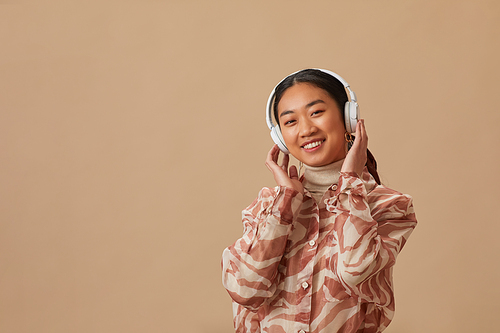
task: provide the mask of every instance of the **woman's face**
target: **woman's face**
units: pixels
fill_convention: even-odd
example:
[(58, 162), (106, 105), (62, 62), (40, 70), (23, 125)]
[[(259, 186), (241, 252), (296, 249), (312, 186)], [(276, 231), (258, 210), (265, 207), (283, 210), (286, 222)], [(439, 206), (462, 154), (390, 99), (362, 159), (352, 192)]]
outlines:
[(290, 153), (300, 161), (309, 166), (323, 166), (345, 158), (345, 129), (340, 111), (336, 103), (325, 90), (308, 83), (297, 83), (284, 92), (278, 104), (278, 118), (283, 138)]

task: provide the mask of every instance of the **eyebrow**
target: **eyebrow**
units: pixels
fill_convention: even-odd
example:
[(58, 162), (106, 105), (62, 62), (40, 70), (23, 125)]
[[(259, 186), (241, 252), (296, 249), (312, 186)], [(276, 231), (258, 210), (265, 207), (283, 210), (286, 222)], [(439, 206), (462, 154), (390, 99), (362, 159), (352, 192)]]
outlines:
[[(322, 103), (326, 103), (323, 100), (319, 99), (314, 101), (313, 101), (309, 103), (305, 106), (305, 108), (309, 108), (317, 104)], [(280, 118), (288, 114), (294, 113), (294, 111), (290, 110), (286, 110), (288, 111), (284, 111), (280, 114)]]

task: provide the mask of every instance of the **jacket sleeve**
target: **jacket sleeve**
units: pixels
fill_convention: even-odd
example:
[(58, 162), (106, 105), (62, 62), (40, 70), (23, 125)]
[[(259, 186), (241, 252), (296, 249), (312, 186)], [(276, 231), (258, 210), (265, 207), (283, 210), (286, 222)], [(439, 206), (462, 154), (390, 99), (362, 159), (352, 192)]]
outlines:
[(263, 188), (260, 192), (258, 198), (242, 212), (242, 219), (244, 230), (244, 235), (232, 245), (224, 250), (222, 258), (222, 276), (223, 284), (231, 297), (235, 302), (252, 310), (257, 310), (264, 302), (268, 298), (274, 295), (276, 288), (276, 278), (278, 274), (278, 267), (285, 250), (288, 236), (292, 228), (292, 223), (302, 204), (302, 194), (290, 188), (284, 187), (277, 187), (273, 189)]
[(339, 182), (339, 195), (331, 199), (338, 202), (330, 202), (330, 207), (335, 207), (338, 215), (335, 226), (335, 234), (340, 248), (334, 270), (340, 281), (351, 293), (369, 302), (374, 302), (380, 305), (387, 306), (392, 302), (392, 268), (398, 255), (417, 223), (415, 216), (411, 197), (379, 185), (368, 195), (364, 182), (354, 173), (342, 173)]

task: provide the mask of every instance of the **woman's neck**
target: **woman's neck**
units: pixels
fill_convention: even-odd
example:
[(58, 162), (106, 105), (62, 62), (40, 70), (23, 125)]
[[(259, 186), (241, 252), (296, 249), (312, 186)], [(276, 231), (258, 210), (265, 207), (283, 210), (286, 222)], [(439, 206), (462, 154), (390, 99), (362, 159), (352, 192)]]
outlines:
[(340, 176), (340, 172), (344, 159), (340, 160), (324, 166), (316, 167), (304, 165), (305, 170), (304, 173), (304, 178), (303, 185), (313, 196), (318, 203), (326, 191), (332, 184), (337, 184)]

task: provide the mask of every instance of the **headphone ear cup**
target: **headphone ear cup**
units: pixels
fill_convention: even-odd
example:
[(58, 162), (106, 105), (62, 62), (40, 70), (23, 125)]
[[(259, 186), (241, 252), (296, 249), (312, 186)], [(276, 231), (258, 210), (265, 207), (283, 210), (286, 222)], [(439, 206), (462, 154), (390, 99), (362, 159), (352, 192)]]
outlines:
[(280, 130), (278, 126), (273, 126), (270, 133), (273, 140), (278, 146), (283, 153), (288, 154), (289, 154), (289, 152), (287, 148), (283, 138)]
[(359, 111), (358, 104), (355, 102), (346, 102), (345, 107), (344, 113), (345, 125), (346, 131), (349, 133), (354, 134), (356, 130), (356, 125), (359, 118)]

